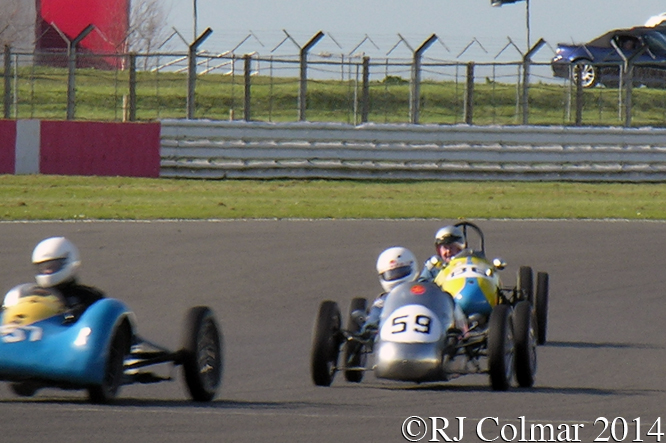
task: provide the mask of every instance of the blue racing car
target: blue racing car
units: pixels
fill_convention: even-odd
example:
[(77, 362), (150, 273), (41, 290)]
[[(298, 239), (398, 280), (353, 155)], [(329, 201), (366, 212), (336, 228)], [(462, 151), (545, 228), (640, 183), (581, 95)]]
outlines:
[(114, 399), (122, 385), (136, 383), (153, 383), (172, 379), (143, 369), (150, 366), (164, 363), (182, 366), (185, 380), (192, 399), (196, 401), (212, 401), (221, 383), (223, 368), (223, 343), (221, 331), (211, 309), (204, 306), (193, 307), (187, 312), (183, 347), (177, 351), (170, 351), (137, 336), (134, 313), (122, 302), (112, 298), (105, 298), (96, 302), (77, 317), (65, 308), (65, 300), (57, 290), (44, 288), (31, 284), (22, 284), (11, 289), (5, 296), (0, 317), (0, 380), (9, 381), (12, 391), (20, 396), (32, 396), (39, 388), (87, 389), (90, 401), (97, 403), (108, 403)]

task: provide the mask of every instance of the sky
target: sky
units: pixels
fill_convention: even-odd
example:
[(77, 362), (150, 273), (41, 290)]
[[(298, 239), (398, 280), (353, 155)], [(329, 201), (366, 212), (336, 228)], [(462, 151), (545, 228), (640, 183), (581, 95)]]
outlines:
[[(313, 48), (314, 52), (337, 54), (363, 53), (372, 57), (407, 57), (434, 33), (439, 38), (427, 51), (427, 56), (439, 59), (484, 59), (488, 61), (506, 59), (516, 60), (527, 47), (528, 25), (531, 45), (541, 38), (547, 42), (535, 56), (534, 61), (550, 59), (558, 42), (586, 42), (611, 29), (643, 25), (651, 16), (666, 12), (666, 0), (529, 0), (529, 13), (526, 1), (491, 8), (490, 0), (338, 0), (334, 2), (329, 0), (164, 0), (169, 24), (188, 40), (194, 36), (194, 3), (197, 7), (197, 30), (200, 35), (208, 26), (214, 31), (199, 48), (214, 53), (230, 51), (241, 54), (257, 51), (260, 55), (294, 54), (320, 30), (326, 34)], [(186, 49), (180, 40), (172, 44), (176, 50)]]

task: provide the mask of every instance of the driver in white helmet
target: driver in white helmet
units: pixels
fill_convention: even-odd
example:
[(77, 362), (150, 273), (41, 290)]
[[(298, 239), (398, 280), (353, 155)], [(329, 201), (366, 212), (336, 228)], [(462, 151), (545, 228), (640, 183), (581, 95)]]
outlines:
[(466, 248), (466, 242), (464, 234), (460, 228), (456, 226), (451, 225), (442, 228), (437, 231), (435, 235), (435, 244), (436, 254), (429, 258), (425, 263), (422, 271), (419, 277), (419, 281), (433, 281), (437, 275), (450, 261), (454, 257)]
[(417, 261), (413, 253), (409, 250), (403, 247), (391, 247), (380, 254), (377, 261), (376, 267), (380, 283), (384, 291), (376, 298), (371, 307), (369, 313), (361, 330), (361, 334), (371, 331), (375, 331), (378, 327), (381, 312), (384, 306), (384, 301), (388, 293), (395, 287), (404, 282), (415, 281), (418, 275)]
[(69, 310), (67, 317), (74, 320), (91, 305), (105, 296), (103, 292), (96, 288), (80, 284), (77, 280), (77, 272), (81, 264), (79, 251), (71, 241), (63, 237), (51, 237), (40, 242), (35, 248), (32, 254), (32, 262), (37, 267), (36, 280), (38, 286), (45, 288), (54, 288), (61, 292), (65, 299)]

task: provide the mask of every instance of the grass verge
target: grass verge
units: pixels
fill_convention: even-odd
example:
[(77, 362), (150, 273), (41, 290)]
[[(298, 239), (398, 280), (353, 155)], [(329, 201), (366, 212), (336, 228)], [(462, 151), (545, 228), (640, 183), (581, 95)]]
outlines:
[(53, 176), (43, 175), (0, 175), (0, 220), (76, 220), (83, 219), (106, 220), (298, 218), (316, 219), (379, 218), (512, 218), (633, 219), (666, 220), (666, 184), (593, 183), (453, 182), (386, 182), (307, 180), (199, 180)]

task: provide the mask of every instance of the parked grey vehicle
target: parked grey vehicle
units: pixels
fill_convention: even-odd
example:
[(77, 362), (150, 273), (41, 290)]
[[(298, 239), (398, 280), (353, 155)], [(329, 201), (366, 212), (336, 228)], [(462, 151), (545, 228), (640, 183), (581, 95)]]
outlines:
[(579, 69), (582, 86), (586, 88), (591, 88), (601, 84), (607, 87), (618, 87), (624, 74), (623, 67), (629, 60), (633, 66), (632, 79), (633, 86), (666, 87), (666, 24), (652, 27), (643, 26), (626, 29), (617, 29), (606, 33), (584, 44), (558, 44), (555, 57), (552, 59), (551, 66), (555, 77), (568, 78), (576, 81), (578, 75), (573, 67), (580, 65)]

